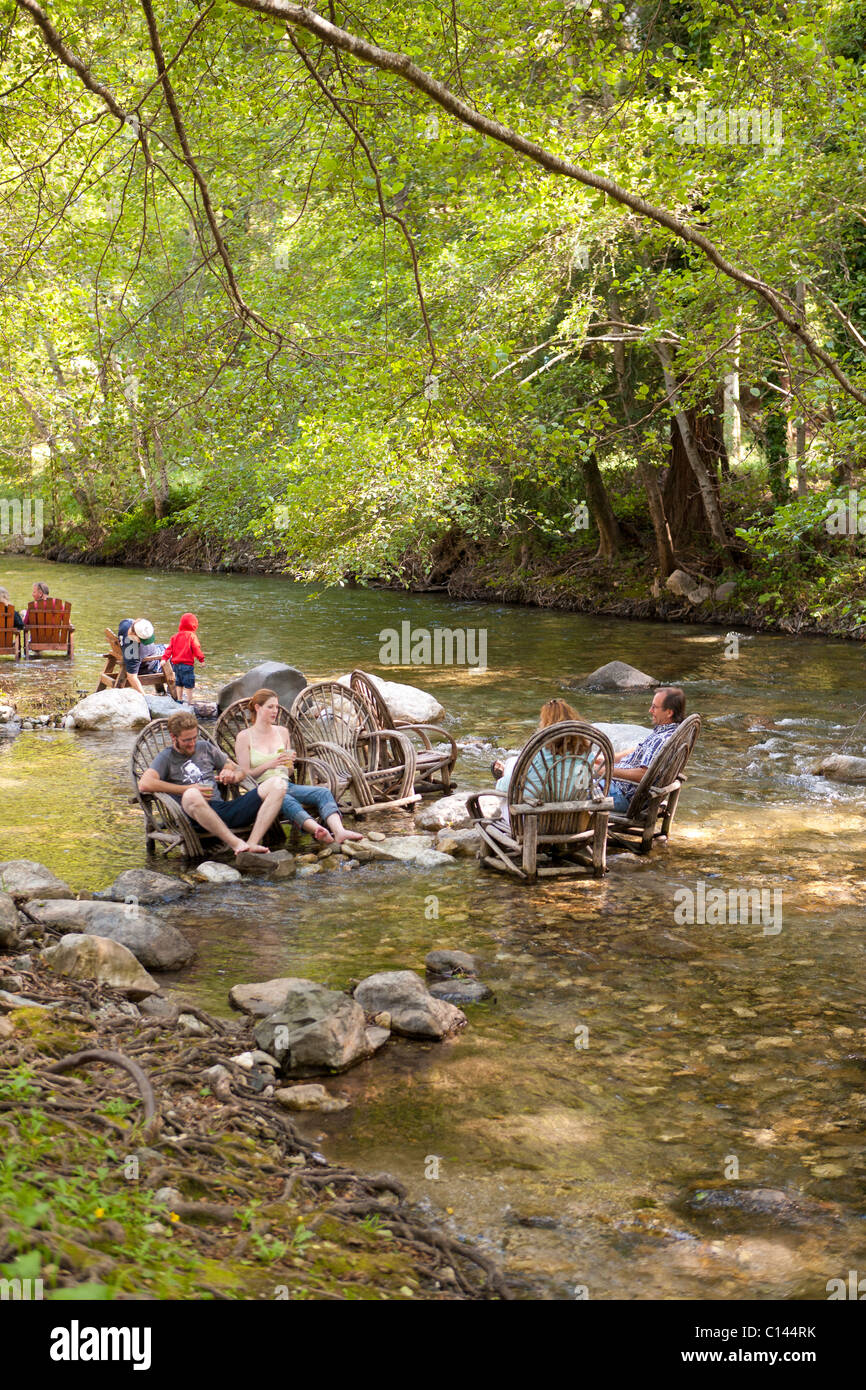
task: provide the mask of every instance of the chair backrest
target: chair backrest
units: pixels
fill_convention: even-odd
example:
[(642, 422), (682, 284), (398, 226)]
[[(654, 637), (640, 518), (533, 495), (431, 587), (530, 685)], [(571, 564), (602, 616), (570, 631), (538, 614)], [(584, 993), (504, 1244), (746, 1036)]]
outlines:
[(670, 786), (682, 776), (702, 728), (701, 715), (693, 714), (686, 717), (677, 727), (676, 732), (668, 738), (647, 768), (630, 802), (628, 813), (630, 819), (637, 820), (645, 813), (650, 805), (650, 794), (653, 787)]
[(15, 624), (15, 607), (10, 603), (0, 602), (0, 652), (7, 653), (16, 651), (18, 643), (18, 639)]
[(31, 601), (28, 605), (26, 623), (30, 645), (66, 645), (69, 639), (71, 604), (56, 598), (49, 597)]
[(370, 707), (358, 692), (335, 681), (318, 683), (305, 687), (296, 697), (290, 712), (307, 744), (319, 741), (334, 743), (354, 754), (360, 735), (377, 731), (376, 718)]
[[(519, 755), (509, 782), (507, 804), (512, 833), (515, 839), (522, 840), (525, 813), (515, 812), (513, 806), (524, 804), (540, 804), (603, 800), (608, 794), (612, 775), (614, 754), (611, 742), (603, 732), (583, 720), (565, 720), (537, 731), (528, 741)], [(538, 818), (539, 835), (572, 834), (582, 828), (586, 813), (577, 811), (549, 811)], [(602, 763), (596, 768), (595, 761), (599, 756)]]
[[(241, 699), (228, 706), (218, 719), (214, 732), (214, 739), (223, 752), (234, 760), (237, 736), (243, 729), (250, 728), (254, 721), (247, 699)], [(303, 737), (297, 722), (286, 708), (280, 705), (275, 723), (288, 729), (291, 745), (295, 753), (302, 758), (306, 756)]]
[(350, 688), (358, 693), (369, 707), (375, 717), (380, 729), (392, 729), (394, 725), (394, 719), (387, 704), (371, 676), (359, 669), (351, 671), (350, 680)]

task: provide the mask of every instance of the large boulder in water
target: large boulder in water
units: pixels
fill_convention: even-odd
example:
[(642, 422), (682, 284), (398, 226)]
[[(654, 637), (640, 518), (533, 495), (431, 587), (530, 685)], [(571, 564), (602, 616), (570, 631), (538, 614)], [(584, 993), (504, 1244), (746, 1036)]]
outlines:
[(420, 977), (411, 971), (387, 971), (374, 974), (361, 981), (354, 991), (354, 997), (365, 1011), (374, 1016), (386, 1011), (390, 1016), (390, 1025), (393, 1032), (407, 1036), (438, 1040), (464, 1026), (467, 1020), (464, 1014), (452, 1004), (433, 997)]
[(102, 689), (87, 696), (73, 707), (70, 712), (75, 728), (84, 730), (115, 731), (140, 729), (150, 722), (151, 715), (145, 698), (135, 690), (129, 688), (115, 689)]
[(372, 1049), (367, 1037), (364, 1009), (349, 996), (312, 981), (296, 978), (290, 980), (280, 1008), (261, 1020), (254, 1028), (254, 1036), (258, 1046), (279, 1059), (283, 1073), (298, 1075), (316, 1074), (324, 1071), (342, 1071), (370, 1054)]
[(279, 703), (289, 710), (300, 691), (308, 684), (306, 677), (298, 669), (279, 662), (267, 661), (229, 682), (220, 689), (218, 696), (218, 705), (221, 712), (237, 700), (248, 698), (261, 688), (273, 689), (279, 698)]
[(866, 783), (866, 758), (837, 753), (825, 755), (813, 769), (814, 775), (821, 775), (829, 779), (845, 783), (856, 784)]
[(612, 661), (594, 671), (587, 676), (575, 678), (568, 688), (605, 691), (612, 690), (628, 691), (650, 689), (661, 684), (658, 680), (621, 661)]
[(188, 963), (195, 954), (193, 946), (178, 930), (152, 913), (134, 903), (120, 904), (115, 902), (70, 900), (66, 901), (32, 900), (29, 908), (38, 921), (65, 934), (69, 932), (110, 938), (124, 946), (149, 970), (175, 970)]
[[(440, 703), (430, 694), (414, 686), (396, 682), (385, 681), (375, 676), (368, 676), (384, 700), (395, 723), (438, 723), (444, 716), (444, 710)], [(350, 683), (350, 675), (339, 677), (339, 682), (347, 687)]]

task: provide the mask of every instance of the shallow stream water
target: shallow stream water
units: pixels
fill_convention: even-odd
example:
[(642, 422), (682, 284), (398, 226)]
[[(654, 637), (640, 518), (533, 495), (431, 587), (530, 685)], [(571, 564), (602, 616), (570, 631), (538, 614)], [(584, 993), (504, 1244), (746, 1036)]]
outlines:
[[(391, 1041), (377, 1057), (326, 1084), (353, 1104), (344, 1112), (304, 1120), (330, 1160), (396, 1175), (440, 1219), (497, 1254), (529, 1295), (559, 1298), (826, 1298), (826, 1281), (866, 1268), (864, 1205), (866, 1092), (863, 937), (866, 920), (866, 789), (827, 782), (809, 771), (818, 754), (843, 743), (861, 713), (863, 648), (817, 639), (741, 635), (736, 658), (723, 629), (634, 623), (511, 606), (455, 603), (440, 596), (343, 589), (318, 592), (279, 579), (59, 566), (11, 556), (0, 562), (0, 580), (22, 607), (37, 576), (74, 605), (75, 662), (0, 663), (0, 689), (24, 701), (44, 687), (93, 690), (108, 625), (146, 614), (166, 641), (186, 609), (197, 612), (207, 661), (198, 681), (205, 696), (231, 675), (270, 657), (299, 666), (310, 679), (340, 675), (356, 666), (433, 691), (456, 738), (483, 741), (463, 751), (455, 772), (461, 787), (488, 785), (493, 749), (517, 748), (533, 729), (543, 700), (562, 694), (592, 721), (647, 723), (648, 696), (568, 694), (568, 678), (618, 658), (683, 688), (704, 723), (670, 845), (646, 859), (616, 855), (607, 879), (526, 886), (504, 880), (468, 860), (428, 873), (386, 863), (274, 885), (203, 889), (171, 916), (197, 945), (197, 961), (170, 983), (207, 1009), (228, 1015), (227, 989), (236, 982), (299, 974), (341, 988), (378, 969), (422, 969), (431, 947), (458, 947), (478, 953), (495, 1000), (467, 1008), (469, 1027), (444, 1045)], [(0, 743), (0, 858), (38, 858), (78, 889), (103, 889), (123, 868), (146, 865), (140, 812), (129, 803), (128, 760), (133, 736), (44, 731)], [(403, 623), (486, 629), (488, 669), (380, 666), (380, 633)], [(714, 925), (676, 921), (676, 906), (699, 885), (775, 892), (776, 917)], [(866, 720), (848, 742), (848, 752), (866, 751)], [(752, 1201), (737, 1194), (756, 1187), (786, 1194)]]

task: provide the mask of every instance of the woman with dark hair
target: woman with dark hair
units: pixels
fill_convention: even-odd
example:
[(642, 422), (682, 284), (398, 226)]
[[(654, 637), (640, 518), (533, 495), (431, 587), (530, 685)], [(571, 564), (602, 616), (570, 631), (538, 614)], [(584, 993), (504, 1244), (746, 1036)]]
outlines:
[(285, 789), (282, 810), (283, 817), (291, 821), (322, 844), (340, 844), (347, 840), (359, 840), (363, 838), (360, 834), (345, 829), (338, 806), (329, 788), (322, 786), (305, 786), (291, 783), (289, 779), (294, 766), (294, 753), (291, 748), (287, 729), (276, 723), (279, 710), (279, 700), (276, 692), (262, 687), (247, 702), (253, 724), (239, 733), (236, 742), (236, 760), (243, 776), (251, 776), (259, 781), (277, 777), (284, 781)]

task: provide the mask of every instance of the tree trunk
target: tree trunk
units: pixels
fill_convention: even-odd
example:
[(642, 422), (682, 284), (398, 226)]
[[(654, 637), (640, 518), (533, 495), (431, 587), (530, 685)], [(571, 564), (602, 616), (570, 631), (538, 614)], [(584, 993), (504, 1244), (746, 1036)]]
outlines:
[(599, 546), (595, 558), (606, 561), (612, 560), (623, 543), (622, 533), (608, 496), (596, 457), (593, 451), (583, 460), (582, 467), (591, 513), (599, 531)]
[[(655, 349), (662, 366), (667, 394), (673, 411), (686, 459), (696, 479), (704, 511), (713, 538), (725, 553), (729, 554), (729, 540), (722, 515), (715, 474), (711, 474), (704, 455), (694, 435), (691, 420), (680, 399), (679, 389), (673, 370), (671, 355), (666, 345), (656, 343)], [(717, 436), (714, 453), (716, 465), (724, 447), (723, 439)], [(675, 544), (679, 549), (679, 542), (670, 512), (667, 508)]]
[[(667, 516), (674, 549), (679, 554), (690, 554), (693, 559), (703, 558), (716, 539), (709, 521), (702, 491), (684, 443), (679, 421), (676, 417), (671, 422), (671, 441), (670, 464), (663, 492), (664, 509)], [(723, 422), (717, 409), (712, 406), (702, 411), (692, 408), (685, 419), (693, 451), (698, 453), (716, 499), (718, 499), (718, 475), (723, 429)]]
[[(808, 493), (806, 470), (806, 423), (802, 402), (797, 400), (798, 412), (795, 429), (795, 453), (798, 496), (803, 497)], [(796, 301), (801, 317), (805, 323), (805, 283), (801, 280), (796, 285)], [(802, 382), (805, 368), (805, 351), (800, 347), (797, 352), (797, 356), (800, 368), (798, 385)]]

